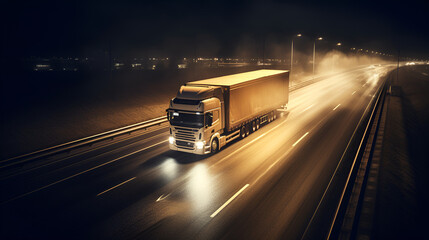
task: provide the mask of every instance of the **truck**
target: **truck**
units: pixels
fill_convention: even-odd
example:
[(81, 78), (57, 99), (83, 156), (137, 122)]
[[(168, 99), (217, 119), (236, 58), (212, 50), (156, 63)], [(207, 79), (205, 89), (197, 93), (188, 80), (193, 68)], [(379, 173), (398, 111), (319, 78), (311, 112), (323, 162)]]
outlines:
[(244, 138), (265, 124), (275, 120), (280, 113), (286, 110), (289, 97), (289, 70), (273, 70), (263, 69), (259, 70), (213, 78), (189, 82), (181, 86), (175, 98), (171, 99), (167, 113), (167, 118), (170, 124), (169, 148), (173, 150), (201, 155), (217, 152), (228, 143), (239, 138)]

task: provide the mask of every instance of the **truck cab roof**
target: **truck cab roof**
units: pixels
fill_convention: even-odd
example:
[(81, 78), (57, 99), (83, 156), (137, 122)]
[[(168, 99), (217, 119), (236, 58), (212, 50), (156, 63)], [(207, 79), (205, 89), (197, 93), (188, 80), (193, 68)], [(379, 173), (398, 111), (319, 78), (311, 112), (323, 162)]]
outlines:
[(214, 90), (220, 87), (200, 86), (181, 86), (177, 94), (176, 98), (180, 99), (193, 100), (203, 100), (212, 97), (214, 94)]

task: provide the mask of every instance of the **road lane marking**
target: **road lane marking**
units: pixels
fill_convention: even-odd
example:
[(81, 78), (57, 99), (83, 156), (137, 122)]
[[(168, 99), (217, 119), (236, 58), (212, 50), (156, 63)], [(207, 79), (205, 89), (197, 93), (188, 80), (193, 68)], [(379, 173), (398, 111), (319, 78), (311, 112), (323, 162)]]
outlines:
[(108, 189), (96, 195), (99, 196), (118, 187), (122, 185), (135, 179), (137, 177), (133, 177), (133, 178), (127, 180), (117, 185), (115, 185), (115, 186)]
[(314, 104), (311, 104), (310, 106), (306, 108), (302, 111), (300, 112), (302, 113), (311, 108)]
[(210, 217), (213, 218), (221, 211), (231, 202), (240, 194), (250, 185), (248, 184), (247, 184), (243, 187), (236, 193), (227, 201), (219, 208), (212, 214), (211, 213)]
[(127, 157), (138, 153), (146, 150), (155, 146), (159, 145), (168, 141), (169, 140), (165, 140), (160, 142), (144, 148), (125, 155), (107, 162), (96, 166), (81, 172), (75, 174), (65, 178), (52, 183), (39, 188), (34, 190), (5, 201), (1, 203), (0, 204), (4, 204), (26, 196), (30, 194), (34, 193), (49, 187), (65, 181), (71, 179), (75, 177), (91, 171), (112, 163)]
[(333, 107), (333, 111), (334, 111), (342, 104), (338, 104), (334, 109)]
[(351, 94), (353, 95), (357, 92), (355, 91)]
[(259, 136), (251, 141), (242, 146), (215, 163), (216, 164), (211, 165), (210, 168), (214, 167), (221, 163), (231, 156), (238, 152), (249, 145), (258, 140), (269, 133), (273, 131), (279, 127), (287, 122), (287, 119), (284, 120), (284, 121), (280, 123), (276, 126), (264, 133)]
[(305, 134), (292, 145), (292, 147), (294, 147), (304, 138), (310, 133), (308, 132), (305, 133)]
[[(252, 184), (253, 185), (254, 185), (268, 172), (279, 162), (285, 158), (285, 157), (289, 155), (293, 148), (290, 148), (281, 156), (273, 163), (259, 176), (258, 177)], [(308, 133), (311, 131), (312, 131), (318, 127), (328, 116), (327, 114), (324, 118), (323, 118), (310, 129)]]
[(166, 196), (162, 195), (155, 201), (157, 202), (161, 201), (167, 198), (171, 193), (167, 194)]
[(286, 151), (288, 152), (286, 152), (273, 163), (259, 176), (258, 177), (254, 182), (253, 184), (255, 184), (267, 173), (279, 162), (285, 158), (292, 150), (294, 148), (291, 148)]

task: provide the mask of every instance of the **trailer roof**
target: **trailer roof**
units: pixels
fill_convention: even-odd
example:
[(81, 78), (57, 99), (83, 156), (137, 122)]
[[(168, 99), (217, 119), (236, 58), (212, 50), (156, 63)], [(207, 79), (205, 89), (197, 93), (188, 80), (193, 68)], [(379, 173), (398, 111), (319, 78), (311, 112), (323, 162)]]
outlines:
[(289, 71), (285, 70), (272, 70), (262, 69), (264, 70), (259, 70), (247, 72), (236, 74), (219, 77), (189, 82), (186, 84), (197, 85), (202, 85), (223, 86), (231, 86), (245, 82), (257, 79), (274, 75), (284, 73)]

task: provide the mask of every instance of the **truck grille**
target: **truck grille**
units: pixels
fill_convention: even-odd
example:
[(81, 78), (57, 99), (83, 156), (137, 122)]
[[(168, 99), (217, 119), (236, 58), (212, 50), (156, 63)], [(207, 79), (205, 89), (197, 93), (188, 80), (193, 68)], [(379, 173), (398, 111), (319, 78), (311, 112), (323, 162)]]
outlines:
[(175, 136), (177, 140), (181, 140), (190, 141), (194, 142), (196, 139), (195, 133), (199, 131), (198, 130), (190, 129), (181, 128), (175, 127), (176, 131)]

